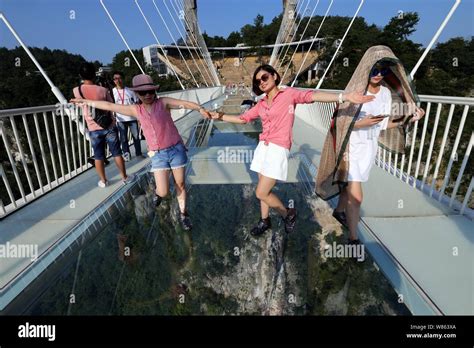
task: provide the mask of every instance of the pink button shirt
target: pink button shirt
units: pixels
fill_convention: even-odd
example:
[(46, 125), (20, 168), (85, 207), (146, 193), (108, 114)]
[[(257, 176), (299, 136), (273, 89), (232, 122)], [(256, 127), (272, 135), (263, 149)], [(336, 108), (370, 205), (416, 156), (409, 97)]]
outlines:
[(150, 114), (142, 104), (136, 105), (139, 120), (149, 149), (154, 151), (167, 148), (183, 141), (172, 119), (171, 114), (159, 97), (152, 105), (152, 111)]
[(292, 129), (294, 122), (294, 112), (296, 104), (307, 103), (313, 103), (312, 96), (315, 91), (302, 91), (295, 88), (288, 87), (280, 89), (274, 97), (270, 106), (268, 104), (268, 97), (266, 96), (259, 101), (256, 105), (239, 117), (247, 123), (261, 116), (263, 130), (259, 137), (260, 141), (263, 141), (268, 144), (269, 142), (283, 147), (287, 149), (291, 148), (293, 136)]

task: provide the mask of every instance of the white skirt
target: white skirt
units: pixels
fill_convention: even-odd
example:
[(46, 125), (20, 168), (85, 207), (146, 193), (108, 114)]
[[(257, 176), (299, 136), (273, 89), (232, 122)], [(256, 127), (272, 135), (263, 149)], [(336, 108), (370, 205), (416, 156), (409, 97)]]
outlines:
[(266, 146), (264, 141), (260, 141), (254, 153), (253, 159), (250, 168), (251, 170), (259, 173), (267, 177), (286, 182), (288, 173), (288, 164), (289, 150), (276, 144), (270, 143)]

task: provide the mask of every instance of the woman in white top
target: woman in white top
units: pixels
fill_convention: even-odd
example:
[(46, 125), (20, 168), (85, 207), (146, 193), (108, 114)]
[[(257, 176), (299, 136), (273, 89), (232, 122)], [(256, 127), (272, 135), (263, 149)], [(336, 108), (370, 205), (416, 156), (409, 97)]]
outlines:
[[(378, 147), (378, 138), (381, 130), (387, 129), (388, 123), (388, 118), (378, 118), (367, 119), (373, 117), (373, 115), (390, 115), (391, 99), (391, 92), (387, 87), (379, 85), (374, 85), (372, 89), (370, 86), (366, 94), (375, 96), (375, 99), (368, 103), (363, 104), (352, 132), (351, 132), (349, 144), (349, 161), (350, 161), (348, 177), (349, 181), (365, 182), (368, 180), (370, 171), (374, 161)], [(377, 77), (371, 79), (383, 79), (383, 76)], [(366, 119), (367, 125), (361, 120)]]
[[(338, 204), (334, 212), (333, 216), (350, 230), (349, 240), (349, 244), (358, 244), (361, 242), (357, 238), (357, 226), (360, 214), (360, 208), (363, 197), (361, 182), (367, 181), (377, 153), (379, 136), (382, 130), (393, 128), (401, 126), (401, 122), (395, 122), (387, 117), (391, 114), (392, 98), (390, 89), (380, 84), (386, 76), (392, 72), (386, 63), (382, 62), (373, 67), (371, 71), (367, 91), (367, 95), (374, 95), (375, 99), (370, 102), (363, 104), (358, 115), (349, 139), (349, 152), (348, 156), (349, 163), (348, 184), (341, 192)], [(412, 122), (421, 118), (425, 112), (421, 108), (416, 108), (415, 116), (412, 118)]]

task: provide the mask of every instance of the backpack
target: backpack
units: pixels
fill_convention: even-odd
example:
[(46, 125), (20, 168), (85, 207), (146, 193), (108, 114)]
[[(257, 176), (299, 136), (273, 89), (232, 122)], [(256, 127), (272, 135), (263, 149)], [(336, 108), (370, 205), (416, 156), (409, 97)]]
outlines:
[[(112, 123), (113, 119), (110, 111), (103, 110), (95, 108), (92, 112), (91, 117), (96, 124), (97, 124), (104, 129), (108, 129)], [(83, 94), (81, 89), (82, 85), (78, 87), (78, 89), (80, 94), (83, 99), (86, 99)]]

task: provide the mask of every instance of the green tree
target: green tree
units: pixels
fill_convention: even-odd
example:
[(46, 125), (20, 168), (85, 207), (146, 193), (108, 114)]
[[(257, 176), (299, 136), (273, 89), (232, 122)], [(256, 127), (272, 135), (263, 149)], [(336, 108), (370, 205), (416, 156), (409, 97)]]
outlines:
[(456, 37), (445, 42), (437, 44), (427, 57), (421, 66), (419, 71), (416, 76), (417, 84), (417, 89), (420, 93), (438, 95), (463, 96), (472, 96), (474, 93), (474, 80), (472, 62), (474, 59), (474, 42), (472, 37), (468, 40), (460, 37)]
[(242, 37), (240, 33), (236, 31), (232, 31), (227, 38), (226, 42), (226, 46), (230, 47), (234, 47), (238, 44), (242, 42)]
[(396, 16), (391, 18), (388, 24), (384, 27), (383, 32), (385, 35), (389, 35), (391, 40), (403, 41), (407, 40), (410, 35), (416, 30), (415, 28), (419, 21), (419, 15), (415, 12), (408, 12), (406, 13), (400, 12), (400, 14)]

